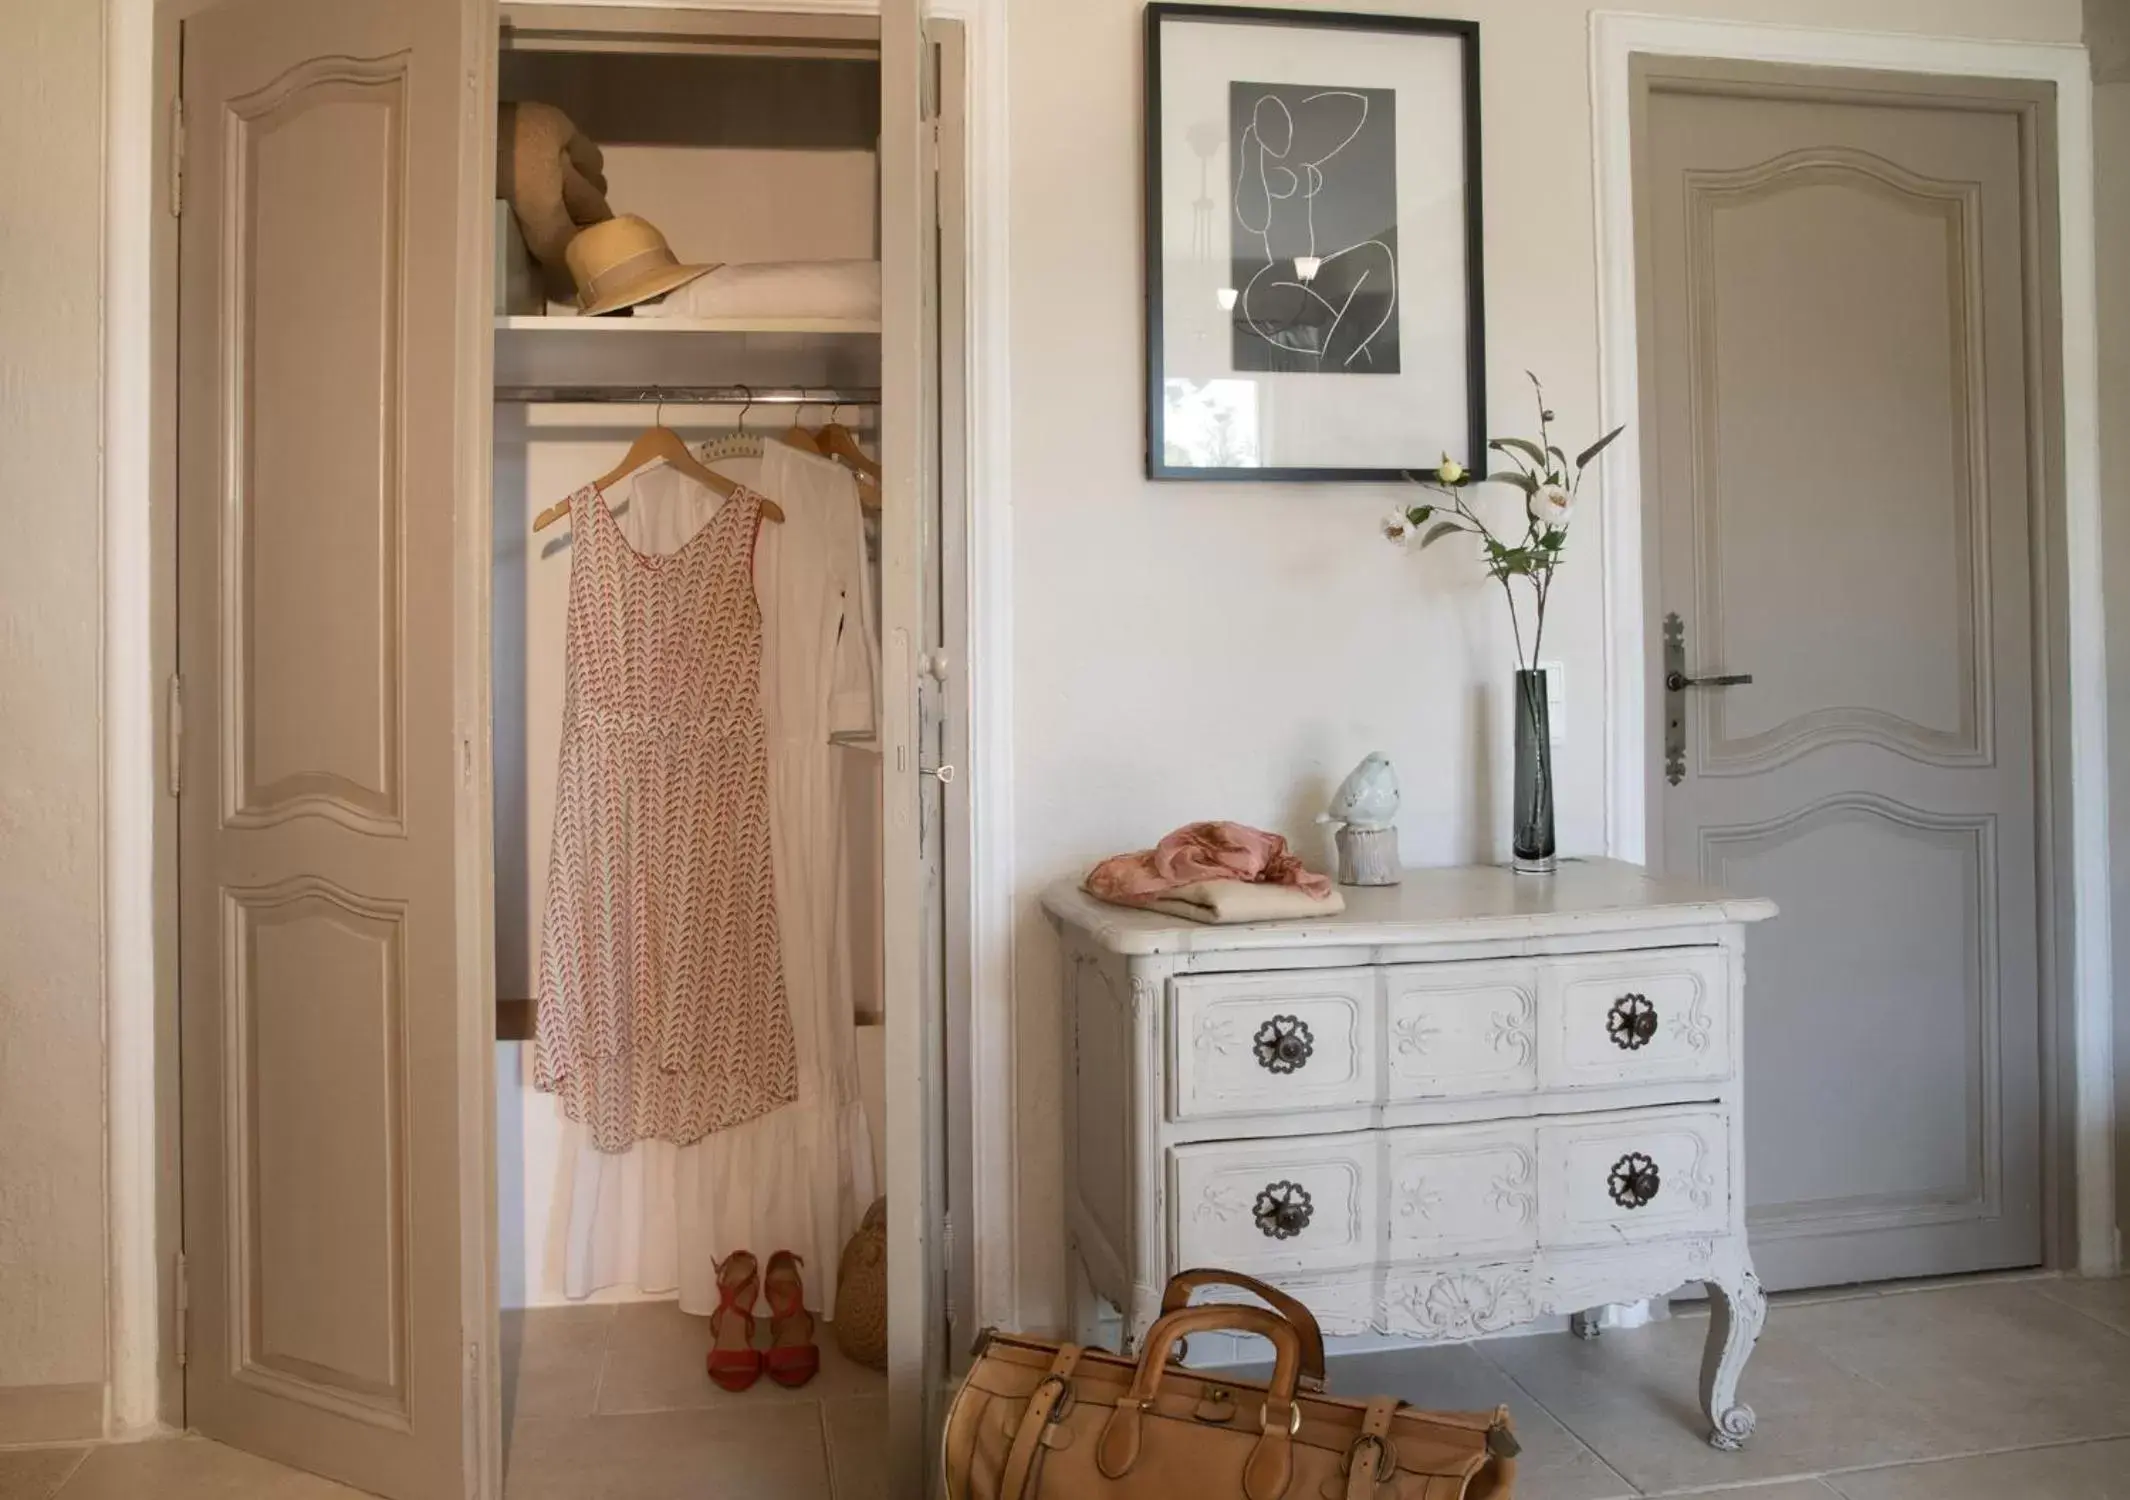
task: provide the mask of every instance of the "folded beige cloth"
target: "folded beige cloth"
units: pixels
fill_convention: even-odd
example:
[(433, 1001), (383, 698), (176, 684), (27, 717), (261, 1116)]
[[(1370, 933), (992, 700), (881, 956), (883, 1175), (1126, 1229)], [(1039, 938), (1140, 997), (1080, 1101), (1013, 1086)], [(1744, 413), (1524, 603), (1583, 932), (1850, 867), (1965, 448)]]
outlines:
[(1159, 896), (1133, 902), (1140, 908), (1211, 925), (1230, 925), (1336, 915), (1344, 910), (1343, 896), (1334, 888), (1321, 898), (1291, 885), (1224, 879), (1218, 879), (1177, 886)]
[(530, 100), (499, 105), (497, 173), (497, 195), (509, 201), (534, 261), (541, 266), (550, 296), (571, 296), (572, 285), (565, 261), (566, 247), (580, 229), (614, 217), (607, 201), (602, 152), (560, 109)]

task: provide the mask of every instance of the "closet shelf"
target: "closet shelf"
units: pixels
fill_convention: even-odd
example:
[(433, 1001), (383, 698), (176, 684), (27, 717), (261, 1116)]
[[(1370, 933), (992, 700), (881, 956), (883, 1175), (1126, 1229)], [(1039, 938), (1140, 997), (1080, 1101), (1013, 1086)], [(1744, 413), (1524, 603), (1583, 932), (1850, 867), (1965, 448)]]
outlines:
[(531, 315), (498, 317), (495, 327), (494, 379), (497, 386), (621, 386), (746, 384), (752, 386), (876, 386), (880, 375), (880, 331), (877, 323), (811, 318), (730, 320), (573, 318)]
[(585, 317), (534, 314), (501, 316), (494, 320), (499, 332), (533, 332), (567, 334), (571, 336), (790, 333), (833, 335), (877, 335), (880, 331), (879, 322), (813, 317), (758, 319), (717, 319)]

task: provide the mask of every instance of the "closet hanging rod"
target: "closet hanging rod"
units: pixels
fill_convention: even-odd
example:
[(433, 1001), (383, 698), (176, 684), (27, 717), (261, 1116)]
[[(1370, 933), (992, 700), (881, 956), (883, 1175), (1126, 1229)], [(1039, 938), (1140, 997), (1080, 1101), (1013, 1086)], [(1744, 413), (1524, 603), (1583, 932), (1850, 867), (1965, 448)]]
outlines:
[(879, 387), (753, 387), (729, 384), (709, 386), (658, 386), (640, 387), (548, 385), (497, 385), (493, 399), (498, 403), (605, 403), (784, 406), (877, 407), (882, 403)]

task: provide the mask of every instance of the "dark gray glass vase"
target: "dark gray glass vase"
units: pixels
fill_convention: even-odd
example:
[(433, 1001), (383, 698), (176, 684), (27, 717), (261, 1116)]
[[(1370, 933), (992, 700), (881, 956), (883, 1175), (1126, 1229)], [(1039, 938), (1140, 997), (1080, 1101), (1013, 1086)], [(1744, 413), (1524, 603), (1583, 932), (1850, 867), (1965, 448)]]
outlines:
[(1543, 670), (1518, 670), (1515, 674), (1515, 769), (1512, 847), (1514, 870), (1520, 873), (1549, 874), (1556, 869), (1554, 787), (1546, 677)]

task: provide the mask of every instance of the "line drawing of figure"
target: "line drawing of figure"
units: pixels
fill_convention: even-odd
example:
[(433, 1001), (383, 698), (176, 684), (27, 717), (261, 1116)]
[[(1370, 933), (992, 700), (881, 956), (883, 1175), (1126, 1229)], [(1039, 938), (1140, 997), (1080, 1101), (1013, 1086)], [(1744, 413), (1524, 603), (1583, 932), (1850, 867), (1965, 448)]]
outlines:
[(1234, 320), (1234, 357), (1237, 368), (1319, 373), (1398, 374), (1394, 91), (1238, 83), (1231, 84), (1231, 129), (1235, 136), (1236, 174), (1231, 256), (1238, 291)]

